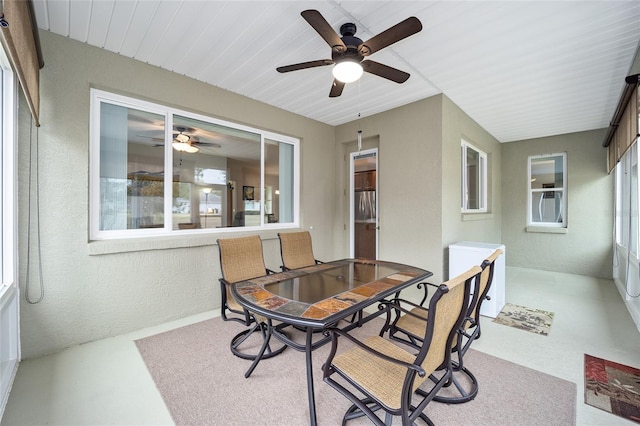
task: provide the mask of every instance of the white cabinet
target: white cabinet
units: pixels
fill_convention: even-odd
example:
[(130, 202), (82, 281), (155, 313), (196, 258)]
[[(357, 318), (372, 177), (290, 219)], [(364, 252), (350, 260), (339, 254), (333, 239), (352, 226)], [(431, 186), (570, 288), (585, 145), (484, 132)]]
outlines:
[(490, 256), (496, 249), (500, 249), (504, 252), (495, 262), (493, 279), (491, 287), (488, 293), (490, 300), (484, 300), (481, 307), (480, 314), (484, 316), (495, 318), (500, 312), (505, 304), (505, 261), (506, 253), (505, 246), (500, 244), (496, 244), (473, 242), (465, 242), (467, 241), (453, 244), (449, 246), (449, 277), (452, 278), (466, 271), (475, 265), (480, 266), (483, 260)]

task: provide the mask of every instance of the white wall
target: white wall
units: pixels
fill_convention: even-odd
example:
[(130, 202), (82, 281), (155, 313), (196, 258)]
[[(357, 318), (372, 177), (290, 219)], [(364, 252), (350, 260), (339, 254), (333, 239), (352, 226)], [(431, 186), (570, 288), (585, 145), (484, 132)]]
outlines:
[[(41, 71), (41, 126), (37, 132), (40, 146), (39, 159), (42, 263), (45, 297), (43, 303), (32, 305), (21, 302), (21, 327), (23, 358), (30, 358), (89, 341), (107, 337), (219, 307), (219, 261), (215, 235), (182, 236), (147, 240), (130, 240), (114, 242), (88, 242), (89, 88), (94, 87), (160, 103), (301, 138), (301, 227), (313, 226), (314, 251), (319, 258), (333, 258), (333, 222), (335, 177), (334, 166), (334, 128), (248, 99), (152, 66), (46, 32), (40, 32), (46, 66)], [(23, 99), (21, 106), (19, 151), (20, 271), (21, 289), (25, 286), (27, 243), (29, 120)], [(279, 248), (275, 232), (263, 232), (266, 261), (268, 268), (279, 269)], [(37, 247), (31, 246), (31, 291), (35, 299), (38, 293)]]

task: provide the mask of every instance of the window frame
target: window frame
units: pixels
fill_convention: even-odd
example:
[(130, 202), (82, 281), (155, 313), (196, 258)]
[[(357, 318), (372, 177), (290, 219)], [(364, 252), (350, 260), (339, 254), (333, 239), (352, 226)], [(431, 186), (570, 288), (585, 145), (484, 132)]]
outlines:
[[(567, 210), (568, 206), (567, 181), (567, 152), (560, 152), (558, 153), (542, 154), (529, 156), (527, 162), (527, 227), (552, 228), (567, 228)], [(552, 158), (555, 157), (562, 157), (562, 188), (532, 188), (532, 160), (544, 158)], [(538, 193), (551, 192), (562, 192), (561, 210), (562, 214), (562, 222), (534, 222), (532, 217), (533, 199), (533, 194)]]
[(1, 75), (0, 100), (2, 104), (0, 110), (1, 129), (0, 160), (0, 244), (1, 262), (0, 273), (1, 279), (0, 296), (0, 361), (3, 366), (0, 370), (0, 418), (4, 411), (11, 387), (15, 377), (21, 357), (20, 334), (20, 311), (18, 279), (17, 193), (17, 152), (18, 86), (17, 79), (10, 65), (4, 49), (0, 47), (0, 61)]
[[(142, 100), (97, 89), (90, 88), (90, 127), (89, 194), (90, 216), (89, 241), (175, 235), (202, 234), (223, 234), (250, 230), (255, 231), (294, 228), (299, 228), (300, 198), (300, 139), (269, 131), (171, 107), (157, 103)], [(171, 140), (173, 131), (173, 117), (178, 116), (227, 127), (260, 135), (260, 188), (265, 188), (265, 142), (272, 141), (288, 144), (293, 147), (293, 192), (292, 221), (284, 223), (269, 223), (265, 221), (265, 196), (260, 201), (260, 226), (213, 228), (203, 228), (174, 230), (172, 222), (172, 190), (171, 173), (164, 173), (164, 217), (169, 219), (164, 221), (164, 226), (160, 228), (114, 230), (100, 230), (100, 106), (103, 102), (119, 106), (145, 111), (163, 116), (165, 121), (165, 140)], [(164, 170), (170, 170), (173, 166), (173, 150), (170, 143), (165, 143)]]
[[(615, 221), (615, 241), (618, 246), (624, 248), (637, 262), (639, 248), (640, 234), (638, 213), (640, 210), (640, 190), (637, 178), (639, 155), (637, 144), (634, 143), (620, 159), (615, 168), (615, 206), (616, 210)], [(635, 173), (635, 183), (634, 180), (634, 171)]]
[[(461, 213), (486, 213), (488, 210), (488, 154), (462, 138), (461, 143), (462, 170), (461, 195)], [(467, 150), (472, 150), (478, 153), (480, 165), (479, 177), (480, 177), (477, 190), (479, 202), (479, 207), (476, 209), (467, 208), (469, 188), (468, 187), (468, 177)]]

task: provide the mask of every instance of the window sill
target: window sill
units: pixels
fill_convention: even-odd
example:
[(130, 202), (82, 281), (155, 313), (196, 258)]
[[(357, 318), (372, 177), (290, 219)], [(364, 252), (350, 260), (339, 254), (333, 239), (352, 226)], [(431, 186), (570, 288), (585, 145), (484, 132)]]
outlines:
[(531, 226), (527, 226), (526, 228), (526, 232), (533, 233), (542, 233), (563, 234), (567, 234), (568, 232), (568, 228), (564, 227), (553, 227)]
[[(259, 234), (262, 240), (278, 239), (277, 233), (284, 230), (280, 228), (276, 230), (266, 230), (244, 231), (229, 233), (222, 235), (220, 233), (212, 234), (189, 234), (165, 236), (114, 239), (90, 241), (88, 244), (88, 255), (93, 256), (121, 253), (146, 251), (207, 246), (217, 244), (217, 239), (222, 238), (234, 238), (252, 235)], [(292, 232), (300, 228), (286, 229), (286, 232)]]
[(464, 222), (468, 221), (487, 220), (492, 219), (494, 218), (494, 214), (490, 213), (462, 213), (462, 221)]

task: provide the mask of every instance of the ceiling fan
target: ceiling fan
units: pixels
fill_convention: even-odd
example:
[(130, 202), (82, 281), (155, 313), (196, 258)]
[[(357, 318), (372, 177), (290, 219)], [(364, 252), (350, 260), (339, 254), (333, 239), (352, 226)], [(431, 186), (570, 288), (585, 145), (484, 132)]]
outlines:
[[(341, 38), (317, 10), (304, 10), (301, 15), (331, 47), (331, 59), (324, 59), (278, 67), (276, 71), (283, 73), (310, 68), (335, 64), (333, 71), (334, 79), (330, 92), (329, 97), (337, 97), (341, 95), (345, 84), (357, 80), (364, 71), (368, 72), (398, 83), (403, 83), (409, 78), (410, 74), (392, 67), (364, 58), (386, 47), (422, 30), (422, 23), (415, 17), (411, 17), (393, 26), (364, 42), (356, 36), (356, 25), (352, 23), (345, 23), (340, 28)], [(340, 74), (344, 70), (351, 70), (351, 74), (345, 77)]]
[[(221, 145), (217, 143), (204, 142), (199, 140), (197, 135), (192, 134), (198, 130), (182, 126), (174, 126), (174, 131), (178, 132), (173, 134), (172, 147), (177, 151), (189, 153), (196, 153), (200, 151), (199, 146), (207, 146), (217, 148), (221, 148)], [(160, 138), (151, 138), (155, 141), (164, 142), (164, 139)], [(164, 146), (164, 143), (159, 143), (153, 146)]]

